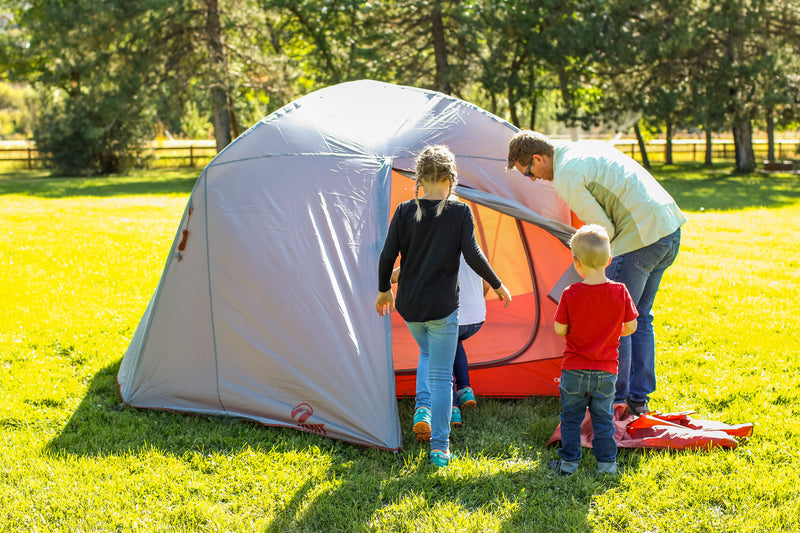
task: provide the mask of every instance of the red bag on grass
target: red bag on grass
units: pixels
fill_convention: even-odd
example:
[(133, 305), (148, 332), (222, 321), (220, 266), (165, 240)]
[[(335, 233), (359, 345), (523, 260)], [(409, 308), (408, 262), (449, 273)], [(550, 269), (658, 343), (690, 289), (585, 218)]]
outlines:
[[(686, 411), (675, 413), (659, 413), (653, 412), (638, 416), (628, 413), (626, 404), (615, 404), (614, 409), (614, 424), (616, 428), (615, 437), (618, 447), (629, 448), (690, 449), (706, 449), (716, 447), (736, 448), (739, 444), (735, 437), (748, 437), (752, 435), (753, 425), (749, 423), (732, 426), (719, 422), (694, 419), (690, 417), (696, 411)], [(581, 428), (581, 445), (588, 448), (592, 447), (593, 430), (588, 409)], [(560, 424), (546, 444), (551, 445), (561, 440), (561, 429)]]

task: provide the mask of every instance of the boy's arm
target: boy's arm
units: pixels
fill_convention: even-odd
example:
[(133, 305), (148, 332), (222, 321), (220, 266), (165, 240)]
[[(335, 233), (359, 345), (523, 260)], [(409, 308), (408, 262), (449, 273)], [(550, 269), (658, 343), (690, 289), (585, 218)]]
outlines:
[(623, 322), (620, 336), (628, 336), (635, 332), (637, 328), (638, 321), (635, 319), (624, 323)]
[(554, 328), (556, 333), (561, 336), (566, 336), (568, 331), (568, 325), (557, 322), (554, 322)]

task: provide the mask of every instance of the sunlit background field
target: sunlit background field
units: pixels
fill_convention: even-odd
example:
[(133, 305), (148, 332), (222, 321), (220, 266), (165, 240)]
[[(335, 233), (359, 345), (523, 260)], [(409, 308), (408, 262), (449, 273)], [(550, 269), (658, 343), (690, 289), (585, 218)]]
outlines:
[(651, 405), (660, 411), (697, 410), (696, 417), (734, 424), (753, 422), (755, 433), (733, 450), (678, 452), (623, 450), (619, 476), (596, 477), (589, 452), (578, 475), (568, 479), (550, 476), (545, 465), (556, 452), (544, 444), (558, 423), (558, 399), (480, 400), (477, 408), (465, 413), (465, 427), (453, 431), (453, 449), (461, 457), (439, 472), (428, 467), (426, 446), (416, 444), (410, 429), (413, 405), (404, 400), (399, 403), (406, 447), (398, 456), (295, 431), (215, 419), (133, 409), (120, 405), (115, 380), (118, 365), (158, 280), (198, 170), (154, 170), (121, 177), (88, 179), (51, 178), (42, 172), (0, 173), (0, 492), (0, 531), (651, 531), (800, 531), (800, 252), (800, 178), (796, 175), (730, 175), (730, 167), (683, 164), (654, 171), (688, 215), (679, 259), (666, 275), (656, 305), (659, 386)]

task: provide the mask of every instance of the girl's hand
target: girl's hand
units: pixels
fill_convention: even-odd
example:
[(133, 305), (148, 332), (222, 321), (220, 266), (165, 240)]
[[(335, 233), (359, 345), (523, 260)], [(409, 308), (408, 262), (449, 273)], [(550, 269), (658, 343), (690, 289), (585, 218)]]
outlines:
[(377, 313), (381, 316), (385, 316), (389, 314), (394, 308), (394, 300), (393, 295), (391, 290), (383, 292), (379, 292), (376, 300), (375, 307)]
[(494, 290), (499, 300), (506, 300), (504, 307), (508, 307), (511, 302), (512, 298), (508, 290), (502, 283), (500, 288)]

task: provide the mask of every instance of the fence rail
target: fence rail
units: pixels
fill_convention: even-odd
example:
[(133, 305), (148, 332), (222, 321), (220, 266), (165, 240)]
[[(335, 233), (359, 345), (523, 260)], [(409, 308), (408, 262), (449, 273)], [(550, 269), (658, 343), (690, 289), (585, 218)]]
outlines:
[[(705, 158), (706, 141), (702, 140), (688, 140), (682, 139), (672, 141), (672, 150), (673, 162), (697, 161), (703, 162)], [(775, 160), (800, 160), (800, 140), (774, 140)], [(733, 140), (713, 140), (711, 144), (712, 162), (735, 161), (734, 144)], [(666, 141), (662, 140), (654, 140), (647, 143), (646, 148), (648, 157), (651, 162), (665, 162)], [(612, 142), (617, 148), (636, 160), (641, 162), (641, 154), (638, 144), (635, 140), (624, 139)], [(753, 149), (756, 162), (768, 159), (768, 144), (766, 140), (753, 140)]]
[[(149, 164), (154, 167), (183, 166), (193, 167), (208, 164), (216, 154), (215, 141), (152, 141), (147, 148), (151, 157)], [(11, 169), (25, 168), (31, 169), (44, 167), (43, 161), (34, 143), (25, 141), (0, 141), (0, 168)], [(705, 161), (705, 140), (674, 140), (672, 152), (674, 162), (697, 161)], [(775, 140), (775, 157), (777, 161), (787, 160), (800, 160), (800, 140)], [(726, 162), (735, 160), (733, 140), (713, 140), (712, 145), (712, 161), (717, 162)], [(665, 158), (665, 140), (654, 140), (647, 143), (647, 154), (650, 162), (663, 162)], [(623, 139), (612, 142), (618, 149), (635, 159), (641, 162), (641, 153), (635, 140)], [(753, 144), (756, 162), (767, 159), (768, 146), (766, 141), (755, 140)]]
[[(145, 154), (150, 156), (149, 165), (157, 167), (178, 166), (187, 166), (191, 167), (208, 164), (217, 154), (215, 141), (151, 141), (146, 148)], [(44, 161), (37, 149), (35, 143), (26, 141), (0, 141), (0, 168), (14, 169), (23, 168), (32, 169), (44, 167)]]

